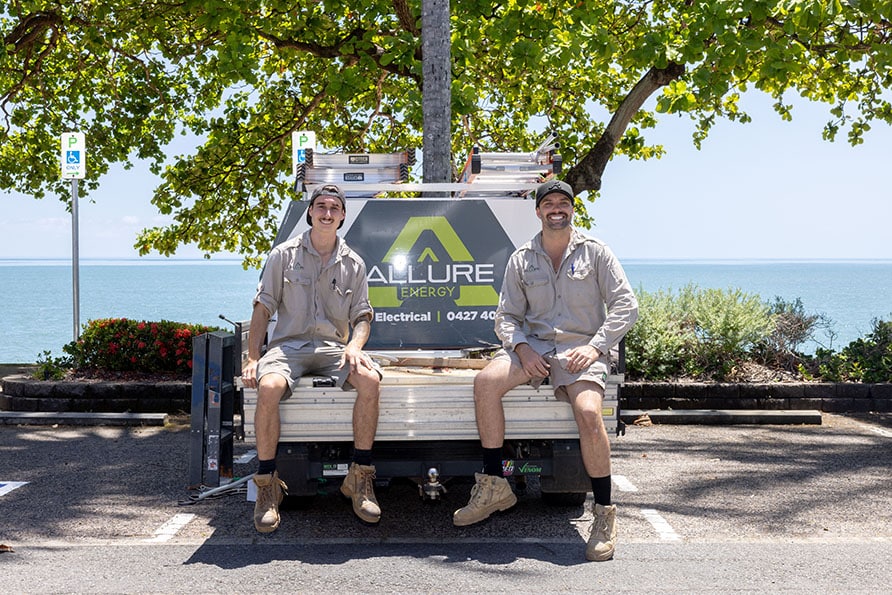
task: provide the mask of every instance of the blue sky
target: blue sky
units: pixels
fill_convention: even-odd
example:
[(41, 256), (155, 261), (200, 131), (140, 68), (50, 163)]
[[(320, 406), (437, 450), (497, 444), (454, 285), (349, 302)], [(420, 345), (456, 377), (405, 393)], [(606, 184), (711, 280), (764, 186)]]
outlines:
[[(827, 112), (827, 106), (797, 101), (792, 122), (783, 122), (770, 108), (770, 99), (750, 93), (742, 104), (755, 120), (747, 125), (720, 121), (698, 152), (690, 141), (693, 126), (686, 118), (664, 117), (658, 129), (646, 132), (649, 141), (663, 143), (669, 153), (660, 160), (630, 162), (620, 157), (607, 165), (600, 199), (588, 208), (597, 223), (590, 233), (606, 241), (622, 259), (892, 259), (892, 242), (889, 238), (892, 215), (892, 191), (887, 183), (892, 149), (892, 127), (875, 122), (863, 145), (852, 147), (842, 138), (833, 144), (820, 139)], [(81, 259), (137, 257), (132, 247), (138, 230), (167, 221), (149, 203), (157, 179), (139, 163), (128, 172), (116, 167), (102, 179), (100, 188), (89, 199), (79, 201), (79, 250)], [(55, 198), (40, 200), (10, 194), (0, 196), (0, 259), (37, 258), (71, 259), (71, 217)], [(187, 246), (178, 252), (177, 257), (200, 257), (200, 252)], [(172, 154), (183, 152), (184, 148), (174, 147)]]

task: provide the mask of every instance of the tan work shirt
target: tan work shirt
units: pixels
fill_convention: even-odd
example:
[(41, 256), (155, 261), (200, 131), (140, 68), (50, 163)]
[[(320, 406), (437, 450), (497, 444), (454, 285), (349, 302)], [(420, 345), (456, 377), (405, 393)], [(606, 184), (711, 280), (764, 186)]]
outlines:
[(516, 345), (525, 342), (541, 355), (554, 349), (558, 356), (570, 349), (589, 344), (605, 355), (617, 344), (638, 318), (638, 302), (619, 262), (607, 245), (573, 229), (566, 252), (557, 271), (542, 246), (541, 233), (515, 251), (509, 259), (497, 309), (495, 330), (505, 349), (511, 352)]
[(371, 319), (373, 311), (368, 298), (368, 285), (364, 260), (339, 237), (333, 256), (328, 263), (322, 263), (320, 254), (312, 247), (308, 230), (301, 235), (277, 246), (272, 250), (265, 265), (254, 301), (255, 306), (259, 302), (272, 314), (276, 314), (276, 322), (269, 341), (269, 347), (282, 346), (298, 349), (312, 342), (345, 345), (349, 339), (351, 325), (364, 318)]

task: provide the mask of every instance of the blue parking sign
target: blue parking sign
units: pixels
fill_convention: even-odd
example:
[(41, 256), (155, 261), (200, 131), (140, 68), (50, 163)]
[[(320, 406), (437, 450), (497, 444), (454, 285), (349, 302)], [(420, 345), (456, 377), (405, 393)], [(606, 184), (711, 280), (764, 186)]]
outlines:
[(67, 150), (66, 153), (66, 163), (71, 164), (80, 164), (80, 151), (76, 150)]

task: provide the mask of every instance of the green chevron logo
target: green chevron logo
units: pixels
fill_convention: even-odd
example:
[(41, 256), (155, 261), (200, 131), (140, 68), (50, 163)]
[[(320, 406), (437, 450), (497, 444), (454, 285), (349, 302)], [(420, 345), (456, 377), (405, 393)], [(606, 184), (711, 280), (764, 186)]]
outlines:
[[(382, 266), (373, 266), (369, 272), (369, 298), (376, 307), (400, 307), (406, 299), (450, 299), (455, 305), (465, 307), (496, 306), (498, 302), (498, 292), (494, 286), (495, 281), (492, 263), (478, 264), (453, 227), (445, 216), (414, 216), (409, 218), (381, 260)], [(429, 239), (431, 235), (437, 240), (438, 246)], [(423, 237), (427, 243), (418, 249)], [(412, 253), (417, 253), (418, 257), (411, 258)], [(438, 250), (446, 253), (438, 255)]]
[[(452, 261), (459, 262), (473, 261), (473, 257), (461, 241), (458, 235), (445, 217), (441, 216), (431, 217), (411, 217), (407, 222), (382, 260), (389, 263), (393, 262), (395, 255), (409, 253), (415, 245), (422, 233), (429, 230), (436, 236)], [(437, 261), (435, 254), (428, 246), (418, 258), (420, 263), (427, 254)]]

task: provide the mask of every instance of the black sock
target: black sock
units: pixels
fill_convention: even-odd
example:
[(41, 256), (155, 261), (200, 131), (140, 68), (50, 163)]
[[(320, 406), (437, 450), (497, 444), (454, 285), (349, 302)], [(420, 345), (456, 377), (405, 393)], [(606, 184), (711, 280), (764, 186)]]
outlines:
[(259, 460), (259, 462), (257, 474), (260, 475), (270, 474), (276, 471), (276, 459), (275, 458), (268, 460)]
[(503, 477), (502, 456), (502, 447), (496, 448), (483, 448), (483, 459), (484, 467), (483, 471), (485, 474), (499, 477)]
[(365, 450), (354, 448), (354, 453), (353, 460), (356, 464), (364, 466), (370, 466), (372, 463), (372, 449)]
[(592, 491), (593, 493), (595, 503), (604, 506), (609, 506), (611, 503), (611, 490), (612, 484), (610, 475), (598, 478), (591, 478)]

